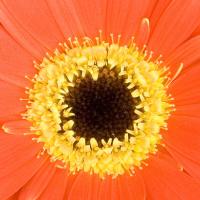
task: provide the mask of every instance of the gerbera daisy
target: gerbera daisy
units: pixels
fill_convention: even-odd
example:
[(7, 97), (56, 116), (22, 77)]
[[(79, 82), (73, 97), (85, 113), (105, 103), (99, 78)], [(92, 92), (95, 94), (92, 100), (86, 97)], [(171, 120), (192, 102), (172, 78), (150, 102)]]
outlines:
[(200, 0), (123, 0), (85, 0), (45, 0), (31, 1), (19, 0), (15, 1), (3, 0), (0, 3), (0, 87), (1, 91), (0, 102), (0, 120), (1, 124), (0, 139), (0, 199), (10, 199), (31, 200), (35, 199), (70, 200), (89, 200), (100, 199), (104, 200), (133, 199), (165, 200), (172, 199), (195, 200), (199, 199), (200, 193), (200, 137), (199, 133), (200, 111), (200, 92), (199, 88), (200, 80)]

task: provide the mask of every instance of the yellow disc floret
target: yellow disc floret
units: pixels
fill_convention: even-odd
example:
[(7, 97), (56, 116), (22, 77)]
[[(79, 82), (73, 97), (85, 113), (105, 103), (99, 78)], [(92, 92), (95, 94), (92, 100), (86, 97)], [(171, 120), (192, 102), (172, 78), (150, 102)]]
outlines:
[[(49, 56), (43, 59), (42, 63), (38, 65), (40, 71), (35, 75), (33, 88), (28, 90), (29, 96), (29, 103), (27, 111), (25, 115), (27, 120), (31, 122), (35, 134), (38, 142), (44, 142), (44, 149), (51, 155), (52, 161), (59, 160), (63, 162), (65, 166), (69, 166), (70, 171), (73, 173), (80, 170), (91, 173), (97, 173), (102, 177), (106, 175), (116, 176), (122, 174), (127, 171), (131, 172), (136, 167), (140, 167), (143, 161), (148, 158), (149, 154), (157, 152), (157, 146), (161, 140), (160, 129), (167, 126), (166, 122), (171, 111), (171, 106), (166, 91), (166, 74), (165, 76), (166, 69), (159, 67), (159, 63), (151, 61), (143, 51), (139, 51), (133, 43), (128, 46), (120, 46), (119, 43), (115, 44), (109, 44), (97, 38), (95, 42), (86, 37), (81, 44), (76, 40), (70, 45), (63, 44), (60, 51), (56, 50), (53, 56)], [(109, 70), (109, 71), (116, 70), (119, 76), (123, 77), (132, 98), (139, 98), (139, 103), (135, 107), (134, 111), (138, 118), (132, 121), (132, 129), (127, 129), (123, 134), (123, 139), (115, 138), (110, 138), (106, 141), (103, 137), (99, 142), (95, 137), (90, 138), (88, 143), (84, 137), (79, 137), (73, 128), (74, 122), (71, 117), (75, 115), (72, 107), (66, 103), (65, 97), (70, 94), (70, 88), (75, 87), (76, 81), (90, 75), (94, 81), (97, 81), (102, 68)], [(69, 120), (63, 122), (62, 116)], [(62, 124), (62, 134), (60, 134), (61, 128), (60, 124)]]

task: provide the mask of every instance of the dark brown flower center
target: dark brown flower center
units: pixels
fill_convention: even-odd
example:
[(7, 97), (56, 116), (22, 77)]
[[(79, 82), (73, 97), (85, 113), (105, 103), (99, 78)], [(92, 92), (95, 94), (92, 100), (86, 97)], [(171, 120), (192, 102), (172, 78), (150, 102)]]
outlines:
[[(75, 87), (71, 88), (69, 94), (65, 99), (67, 104), (72, 108), (72, 112), (76, 115), (70, 118), (74, 121), (73, 131), (74, 130), (77, 136), (84, 137), (89, 144), (89, 140), (93, 137), (99, 142), (103, 138), (106, 142), (109, 138), (113, 138), (117, 137), (119, 140), (123, 140), (126, 129), (133, 129), (132, 125), (134, 120), (138, 117), (134, 112), (135, 107), (138, 103), (138, 98), (133, 98), (131, 95), (131, 91), (128, 89), (123, 77), (118, 75), (115, 70), (109, 71), (105, 68), (100, 71), (97, 81), (93, 80), (91, 76), (87, 75), (85, 78), (77, 79), (76, 82)], [(63, 122), (69, 120), (69, 118), (66, 119), (62, 118)]]

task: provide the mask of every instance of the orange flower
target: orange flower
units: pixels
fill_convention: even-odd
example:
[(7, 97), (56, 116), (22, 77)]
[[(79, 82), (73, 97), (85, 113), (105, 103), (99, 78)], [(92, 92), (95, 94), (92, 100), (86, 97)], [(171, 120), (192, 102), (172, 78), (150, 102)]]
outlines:
[[(0, 88), (1, 92), (0, 101), (0, 120), (2, 128), (0, 132), (0, 199), (17, 199), (21, 200), (34, 199), (53, 199), (87, 200), (100, 199), (104, 200), (137, 199), (167, 200), (171, 199), (198, 200), (200, 195), (200, 137), (199, 133), (200, 111), (200, 78), (200, 0), (161, 0), (157, 1), (147, 0), (116, 0), (112, 1), (104, 0), (69, 0), (11, 1), (0, 1)], [(162, 54), (162, 63), (158, 56)]]

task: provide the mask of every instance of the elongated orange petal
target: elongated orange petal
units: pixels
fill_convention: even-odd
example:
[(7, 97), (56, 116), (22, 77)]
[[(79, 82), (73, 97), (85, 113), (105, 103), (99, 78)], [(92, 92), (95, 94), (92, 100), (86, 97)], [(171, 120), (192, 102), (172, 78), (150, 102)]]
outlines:
[[(177, 79), (173, 81), (173, 82), (169, 87), (169, 91), (175, 99), (175, 103), (176, 107), (179, 106), (190, 105), (195, 104), (193, 105), (199, 107), (198, 106), (200, 99), (200, 94), (199, 89), (200, 81), (199, 77), (200, 71), (199, 64), (198, 62), (188, 67), (184, 72), (184, 68), (183, 67), (183, 72), (181, 72)], [(187, 114), (187, 112), (184, 113)], [(177, 111), (179, 110), (178, 108)]]
[(146, 195), (146, 192), (144, 182), (141, 176), (141, 174), (139, 170), (137, 170), (133, 176), (125, 175), (119, 177), (119, 185), (120, 195), (120, 199), (125, 199), (130, 200), (135, 199), (140, 200), (145, 199)]
[(30, 1), (25, 1), (20, 0), (16, 1), (8, 1), (0, 2), (0, 21), (6, 29), (12, 36), (15, 40), (34, 56), (38, 59), (41, 59), (47, 51), (52, 51), (58, 44), (64, 40), (63, 36), (59, 30), (55, 21), (45, 1), (41, 0), (42, 1), (34, 1), (30, 3)]
[(56, 171), (43, 193), (42, 193), (38, 199), (39, 200), (59, 200), (64, 199), (64, 197), (66, 186), (68, 174), (68, 171), (61, 169), (56, 169)]
[(34, 199), (38, 199), (49, 183), (55, 173), (56, 169), (55, 167), (55, 163), (50, 163), (49, 159), (48, 161), (47, 159), (46, 161), (43, 165), (34, 176), (22, 189), (19, 194), (18, 200)]
[(177, 162), (178, 163), (179, 163), (182, 170), (184, 170), (198, 181), (200, 178), (200, 163), (196, 161), (192, 160), (186, 155), (180, 151), (178, 151), (171, 147), (166, 147), (169, 152), (170, 152), (173, 157)]
[(36, 69), (33, 66), (33, 61), (34, 57), (32, 56), (14, 40), (2, 26), (0, 26), (0, 47), (1, 45), (0, 54), (0, 79), (6, 81), (20, 87), (26, 88), (25, 87), (30, 85), (30, 81), (26, 79), (25, 80), (25, 75), (27, 75), (31, 77), (36, 73)]
[(197, 27), (199, 25), (200, 11), (200, 1), (198, 0), (191, 1), (189, 0), (181, 1), (183, 0), (175, 0), (177, 1), (172, 1), (167, 8), (160, 18), (154, 31), (149, 42), (149, 48), (155, 52), (157, 54), (161, 54), (165, 57), (169, 55), (170, 51), (171, 52), (178, 46), (188, 38)]
[(168, 156), (166, 155), (164, 156), (154, 156), (150, 159), (149, 164), (149, 166), (144, 168), (141, 172), (142, 172), (147, 190), (147, 195), (148, 199), (158, 200), (163, 199), (174, 199), (172, 200), (187, 199), (194, 200), (198, 199), (198, 198), (200, 194), (200, 185), (190, 176), (184, 172), (181, 171), (178, 165), (174, 165), (174, 160)]
[(82, 194), (81, 197), (83, 200), (90, 199), (98, 199), (98, 193), (101, 181), (99, 177), (95, 175), (91, 175), (87, 173), (81, 172), (80, 172), (77, 177), (76, 179), (73, 183), (71, 190), (70, 190), (68, 198), (72, 200), (78, 200), (80, 197), (79, 193), (80, 194)]
[(170, 148), (170, 147), (180, 152), (187, 157), (196, 162), (200, 163), (200, 156), (199, 151), (200, 153), (200, 146), (199, 142), (200, 140), (199, 130), (200, 118), (181, 115), (175, 115), (170, 118), (168, 126), (168, 130), (167, 132), (163, 131), (162, 136), (163, 134), (163, 139), (165, 144)]
[(185, 71), (190, 70), (191, 66), (200, 60), (200, 36), (196, 36), (185, 42), (173, 51), (172, 54), (169, 55), (165, 61), (166, 66), (170, 66), (170, 71), (173, 77), (173, 75), (177, 70), (177, 69), (180, 65), (180, 63), (183, 63), (184, 67), (182, 71)]
[(0, 185), (1, 183), (0, 192), (0, 199), (6, 199), (20, 189), (37, 171), (39, 169), (46, 158), (46, 155), (40, 158), (36, 158), (41, 148), (41, 145), (37, 144), (32, 141), (30, 137), (19, 136), (7, 135), (4, 133), (0, 132)]
[(17, 114), (23, 111), (25, 111), (25, 108), (26, 102), (22, 101), (20, 101), (20, 98), (23, 98), (25, 95), (25, 90), (14, 85), (8, 83), (4, 81), (0, 81), (0, 89), (1, 93), (0, 104), (0, 120), (4, 120), (10, 116), (11, 115)]
[(130, 40), (131, 37), (134, 36), (140, 25), (140, 23), (142, 19), (146, 14), (148, 10), (148, 6), (150, 5), (150, 1), (148, 0), (143, 0), (139, 1), (135, 0), (128, 0), (122, 1), (118, 0), (113, 3), (112, 1), (108, 1), (106, 13), (105, 30), (107, 38), (109, 38), (109, 34), (112, 33), (116, 35), (118, 34), (122, 34), (122, 38), (123, 42)]
[(18, 120), (14, 121), (9, 121), (4, 123), (2, 127), (3, 127), (3, 130), (7, 133), (16, 135), (20, 135), (35, 134), (32, 132), (31, 134), (30, 126), (31, 128), (31, 123), (26, 120)]
[[(79, 18), (76, 12), (76, 10), (72, 1), (68, 2), (64, 0), (58, 0), (56, 1), (52, 0), (48, 0), (46, 1), (51, 11), (53, 16), (54, 16), (55, 20), (58, 25), (58, 27), (63, 34), (66, 40), (68, 37), (72, 37), (84, 36), (85, 34), (83, 25), (81, 22), (82, 19)], [(80, 15), (81, 15), (83, 11), (79, 14)], [(87, 9), (88, 9), (87, 5), (86, 8)], [(92, 6), (93, 5), (89, 4), (90, 5)], [(88, 28), (93, 28), (91, 27), (90, 27)]]
[(137, 34), (136, 41), (137, 45), (141, 48), (144, 46), (142, 45), (146, 45), (149, 38), (150, 32), (150, 23), (148, 18), (144, 18), (141, 22), (138, 33)]
[(150, 15), (151, 26), (151, 30), (154, 30), (159, 20), (163, 13), (167, 8), (171, 2), (173, 0), (158, 0), (160, 1), (156, 1), (156, 4), (154, 8), (151, 17)]

